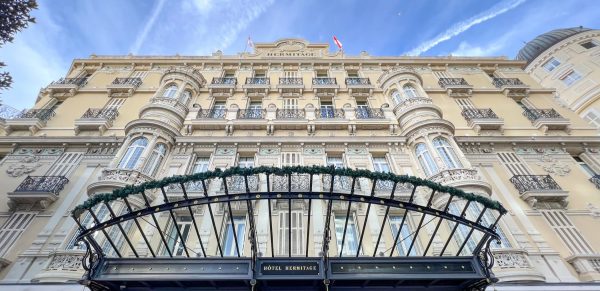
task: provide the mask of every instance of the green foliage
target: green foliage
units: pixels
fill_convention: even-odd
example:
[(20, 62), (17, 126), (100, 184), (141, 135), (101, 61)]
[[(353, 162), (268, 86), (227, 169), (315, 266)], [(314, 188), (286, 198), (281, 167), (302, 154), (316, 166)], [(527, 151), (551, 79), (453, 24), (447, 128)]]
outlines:
[(377, 172), (373, 172), (366, 170), (358, 170), (346, 168), (338, 168), (312, 165), (312, 166), (272, 167), (262, 166), (254, 168), (245, 168), (235, 167), (224, 170), (217, 169), (213, 171), (204, 172), (188, 175), (177, 175), (159, 180), (147, 182), (136, 186), (130, 185), (120, 189), (116, 189), (111, 193), (101, 193), (95, 195), (74, 209), (72, 213), (75, 216), (79, 216), (83, 210), (88, 210), (100, 203), (113, 201), (131, 195), (141, 193), (146, 190), (150, 190), (168, 186), (170, 184), (175, 184), (228, 177), (237, 175), (242, 176), (247, 176), (261, 174), (287, 175), (290, 174), (308, 174), (313, 175), (324, 174), (328, 174), (336, 176), (345, 176), (359, 178), (366, 178), (372, 180), (387, 180), (400, 183), (407, 183), (417, 186), (424, 186), (437, 191), (445, 193), (471, 201), (476, 201), (489, 208), (494, 209), (502, 213), (506, 213), (506, 209), (498, 202), (477, 194), (468, 193), (456, 188), (446, 186), (427, 180), (412, 176), (404, 175), (396, 175), (392, 173)]

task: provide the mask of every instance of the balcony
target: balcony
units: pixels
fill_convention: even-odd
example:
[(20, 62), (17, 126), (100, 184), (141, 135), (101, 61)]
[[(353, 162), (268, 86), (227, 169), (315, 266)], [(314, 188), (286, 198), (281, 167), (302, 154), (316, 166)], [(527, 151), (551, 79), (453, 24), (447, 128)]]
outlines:
[(114, 120), (118, 115), (118, 110), (113, 108), (89, 108), (79, 119), (75, 120), (75, 133), (78, 134), (82, 130), (98, 130), (101, 135), (109, 128), (111, 127)]
[(332, 97), (336, 94), (339, 87), (337, 83), (335, 78), (318, 77), (312, 79), (312, 87), (314, 91), (315, 94), (320, 97)]
[(84, 78), (62, 78), (57, 81), (53, 82), (46, 88), (51, 96), (56, 98), (60, 100), (64, 100), (67, 97), (73, 96), (79, 89), (87, 84), (87, 78), (83, 77)]
[(439, 116), (443, 115), (442, 114), (441, 110), (438, 106), (434, 105), (431, 99), (426, 97), (413, 97), (396, 104), (393, 110), (396, 117), (401, 124), (405, 123), (403, 121), (404, 117), (408, 115), (412, 112), (416, 110), (428, 111), (432, 111)]
[(582, 254), (580, 255), (574, 255), (567, 258), (566, 259), (574, 268), (579, 275), (581, 281), (592, 282), (596, 282), (600, 281), (600, 254)]
[(281, 94), (282, 93), (290, 94), (288, 93), (297, 94), (301, 94), (303, 89), (304, 89), (303, 80), (302, 78), (279, 78), (279, 82), (277, 86), (277, 90), (278, 88)]
[(493, 78), (493, 85), (497, 88), (501, 89), (504, 95), (515, 100), (515, 101), (519, 101), (524, 98), (528, 96), (529, 92), (529, 86), (523, 83), (520, 79), (516, 78)]
[(345, 119), (345, 114), (343, 109), (323, 108), (319, 109), (315, 109), (315, 115), (316, 119)]
[(237, 84), (237, 78), (233, 77), (215, 77), (214, 79), (213, 77), (211, 84), (208, 86), (211, 88), (228, 88), (233, 87), (234, 89)]
[(600, 189), (600, 174), (597, 174), (595, 175), (588, 180), (593, 183), (596, 187), (598, 189)]
[(385, 117), (384, 113), (382, 109), (377, 109), (362, 107), (358, 107), (356, 110), (356, 119), (385, 119)]
[(546, 134), (548, 130), (564, 130), (570, 133), (570, 121), (561, 116), (558, 112), (553, 109), (524, 109), (523, 115), (532, 122), (532, 125), (538, 129), (540, 129)]
[(528, 257), (527, 251), (520, 249), (500, 248), (502, 249), (492, 249), (492, 253), (495, 263), (493, 269), (494, 273), (499, 280), (503, 282), (530, 281), (545, 281), (545, 277), (535, 269)]
[(477, 170), (473, 169), (461, 168), (455, 169), (449, 169), (443, 170), (436, 174), (429, 177), (428, 176), (428, 180), (447, 186), (456, 187), (464, 187), (466, 186), (478, 188), (483, 192), (491, 195), (491, 185), (484, 181), (482, 177), (479, 174)]
[(114, 97), (130, 97), (135, 91), (142, 83), (142, 79), (138, 77), (134, 78), (115, 78), (111, 84), (107, 86), (108, 95)]
[(62, 250), (51, 253), (49, 257), (49, 262), (46, 268), (37, 274), (31, 281), (34, 283), (75, 283), (81, 279), (85, 271), (82, 266), (83, 258), (85, 254), (85, 250)]
[(178, 99), (169, 97), (155, 97), (150, 100), (150, 104), (143, 107), (140, 111), (141, 117), (145, 111), (149, 109), (165, 109), (174, 113), (180, 118), (183, 119), (187, 116), (188, 110), (187, 106), (179, 101)]
[(301, 109), (277, 109), (276, 114), (276, 118), (279, 119), (305, 119), (306, 115), (305, 110)]
[(447, 94), (451, 97), (468, 97), (472, 96), (472, 92), (473, 86), (467, 83), (464, 78), (439, 78), (438, 84), (443, 88), (447, 90)]
[(264, 109), (243, 109), (239, 110), (237, 115), (237, 119), (265, 119), (266, 115), (266, 110)]
[(528, 203), (532, 208), (536, 208), (538, 206), (538, 202), (543, 202), (558, 203), (561, 207), (566, 207), (568, 203), (567, 199), (568, 197), (568, 192), (563, 190), (550, 175), (515, 175), (510, 180), (518, 191), (522, 199)]
[(33, 136), (34, 134), (42, 128), (46, 126), (46, 122), (55, 115), (54, 109), (30, 109), (28, 110), (24, 110), (18, 114), (12, 119), (5, 120), (5, 130), (9, 133), (15, 130), (29, 130)]
[(93, 195), (97, 193), (112, 192), (112, 190), (130, 185), (136, 186), (149, 181), (153, 180), (153, 178), (137, 170), (131, 169), (120, 169), (115, 168), (111, 169), (104, 169), (101, 174), (97, 181), (92, 183), (88, 185), (87, 190), (89, 196)]
[(57, 200), (60, 192), (69, 181), (65, 176), (28, 176), (14, 191), (8, 193), (9, 202), (8, 203), (10, 208), (13, 209), (22, 204), (31, 205), (39, 204), (42, 209), (46, 209), (51, 203)]
[(227, 111), (226, 109), (201, 109), (203, 110), (199, 110), (196, 119), (225, 119)]
[(345, 83), (347, 88), (350, 95), (356, 97), (367, 97), (372, 95), (373, 87), (370, 82), (369, 78), (350, 77), (345, 79)]
[(246, 78), (246, 80), (245, 84), (251, 86), (267, 86), (267, 88), (270, 84), (270, 79), (265, 77), (255, 77), (251, 78)]
[(467, 120), (469, 126), (475, 130), (478, 134), (482, 130), (502, 130), (503, 125), (504, 123), (503, 119), (499, 118), (492, 109), (487, 108), (483, 109), (471, 108), (463, 109), (462, 113), (463, 117)]
[(316, 130), (340, 130), (347, 129), (349, 122), (345, 117), (345, 113), (343, 109), (325, 108), (321, 108), (319, 109), (315, 109), (315, 118), (313, 121)]

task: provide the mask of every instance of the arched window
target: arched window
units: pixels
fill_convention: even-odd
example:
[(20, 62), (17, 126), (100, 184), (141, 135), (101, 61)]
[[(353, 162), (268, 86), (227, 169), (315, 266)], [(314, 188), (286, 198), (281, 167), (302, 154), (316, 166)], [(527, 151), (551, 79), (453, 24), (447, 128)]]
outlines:
[(153, 176), (155, 175), (163, 160), (166, 153), (167, 149), (166, 145), (162, 143), (157, 143), (152, 152), (147, 160), (143, 169), (142, 172), (148, 175)]
[(139, 137), (132, 141), (126, 152), (122, 158), (118, 166), (119, 168), (128, 169), (134, 169), (141, 155), (146, 147), (148, 143), (147, 139), (143, 137)]
[(172, 84), (164, 91), (163, 96), (164, 97), (170, 98), (174, 98), (176, 93), (178, 89), (177, 85), (173, 84)]
[(424, 143), (420, 143), (416, 145), (415, 150), (416, 155), (418, 160), (426, 175), (426, 176), (430, 176), (438, 172), (438, 168), (433, 158), (429, 152), (426, 145)]
[(444, 137), (438, 137), (433, 140), (433, 144), (436, 150), (448, 168), (452, 169), (455, 168), (459, 168), (463, 166), (454, 151), (452, 147)]
[(191, 98), (191, 92), (188, 90), (186, 90), (180, 94), (179, 101), (181, 103), (187, 105), (187, 104)]
[(418, 94), (416, 89), (411, 85), (404, 85), (403, 87), (403, 91), (406, 98), (413, 98), (418, 97)]
[(401, 104), (405, 99), (398, 91), (394, 90), (391, 95), (391, 96), (393, 100), (396, 105)]

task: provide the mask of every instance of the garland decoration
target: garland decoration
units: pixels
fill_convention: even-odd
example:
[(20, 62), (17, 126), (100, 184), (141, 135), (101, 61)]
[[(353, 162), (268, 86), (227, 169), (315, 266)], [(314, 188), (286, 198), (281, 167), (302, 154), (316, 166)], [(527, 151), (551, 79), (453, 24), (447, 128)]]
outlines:
[(496, 210), (503, 214), (508, 211), (499, 202), (477, 194), (465, 192), (463, 190), (447, 186), (428, 180), (413, 176), (403, 175), (397, 175), (392, 173), (380, 172), (373, 172), (368, 170), (344, 168), (336, 168), (332, 166), (294, 166), (278, 167), (262, 166), (251, 168), (246, 168), (234, 167), (223, 170), (219, 169), (187, 175), (177, 175), (158, 180), (150, 181), (136, 186), (132, 185), (113, 190), (112, 193), (100, 193), (95, 195), (76, 207), (72, 211), (72, 215), (78, 217), (85, 210), (89, 210), (99, 204), (114, 201), (120, 198), (125, 198), (130, 195), (142, 193), (143, 191), (157, 189), (168, 186), (170, 184), (176, 184), (206, 180), (217, 178), (224, 178), (238, 175), (241, 176), (249, 176), (261, 174), (284, 176), (291, 174), (307, 174), (311, 175), (328, 174), (334, 176), (345, 176), (355, 178), (366, 178), (372, 180), (391, 181), (399, 183), (408, 183), (414, 186), (422, 186), (427, 187), (438, 192), (446, 193), (466, 200), (478, 202), (488, 208)]

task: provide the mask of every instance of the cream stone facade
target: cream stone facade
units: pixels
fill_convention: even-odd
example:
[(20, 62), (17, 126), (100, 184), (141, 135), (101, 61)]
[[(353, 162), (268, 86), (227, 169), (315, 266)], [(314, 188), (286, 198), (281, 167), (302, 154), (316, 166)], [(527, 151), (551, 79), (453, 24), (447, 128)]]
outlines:
[(578, 27), (574, 28), (559, 29), (548, 32), (537, 37), (525, 45), (518, 54), (517, 59), (526, 61), (527, 63), (524, 69), (529, 74), (545, 88), (555, 88), (560, 104), (569, 108), (596, 127), (600, 127), (600, 78), (600, 30)]
[[(56, 290), (81, 290), (83, 248), (73, 241), (78, 231), (69, 211), (95, 194), (166, 177), (237, 166), (329, 165), (417, 176), (500, 201), (509, 210), (498, 225), (502, 243), (493, 249), (495, 276), (500, 279), (490, 290), (600, 290), (600, 174), (600, 138), (595, 127), (579, 116), (598, 105), (597, 99), (572, 96), (542, 71), (543, 61), (553, 56), (549, 52), (530, 63), (503, 58), (433, 57), (377, 57), (364, 52), (354, 57), (331, 51), (328, 45), (286, 38), (273, 43), (256, 44), (254, 52), (228, 56), (218, 51), (209, 56), (94, 56), (74, 60), (66, 76), (42, 89), (33, 108), (0, 123), (0, 185), (0, 290)], [(215, 211), (220, 223), (214, 228), (204, 219), (199, 232), (204, 244), (188, 242), (196, 252), (214, 256), (230, 242), (215, 239), (229, 227), (224, 211)], [(381, 224), (382, 209), (374, 209), (368, 219), (364, 209), (353, 209), (354, 228)], [(578, 51), (582, 39), (598, 39), (597, 31), (589, 31), (562, 41), (567, 48), (556, 53), (557, 58)], [(365, 245), (365, 254), (394, 251), (393, 226), (387, 223), (381, 243), (375, 250)], [(592, 92), (592, 78), (579, 80), (572, 92)], [(305, 234), (315, 238), (310, 251), (317, 254), (323, 234), (315, 230)], [(268, 211), (257, 212), (259, 242)], [(235, 225), (246, 223), (242, 206), (236, 210)], [(556, 88), (576, 112), (558, 103)], [(282, 228), (279, 215), (274, 212), (272, 228)], [(377, 232), (367, 231), (366, 241), (377, 240)], [(298, 211), (298, 222), (307, 220), (310, 214)], [(270, 246), (266, 241), (258, 247), (268, 254)], [(410, 224), (415, 229), (419, 217), (409, 217)], [(266, 187), (262, 177), (253, 187)], [(425, 238), (415, 244), (421, 248), (428, 244)], [(158, 204), (165, 201), (159, 196), (149, 203)], [(301, 222), (293, 230), (304, 233)], [(313, 223), (323, 223), (317, 214)], [(218, 185), (208, 191), (218, 191)]]

